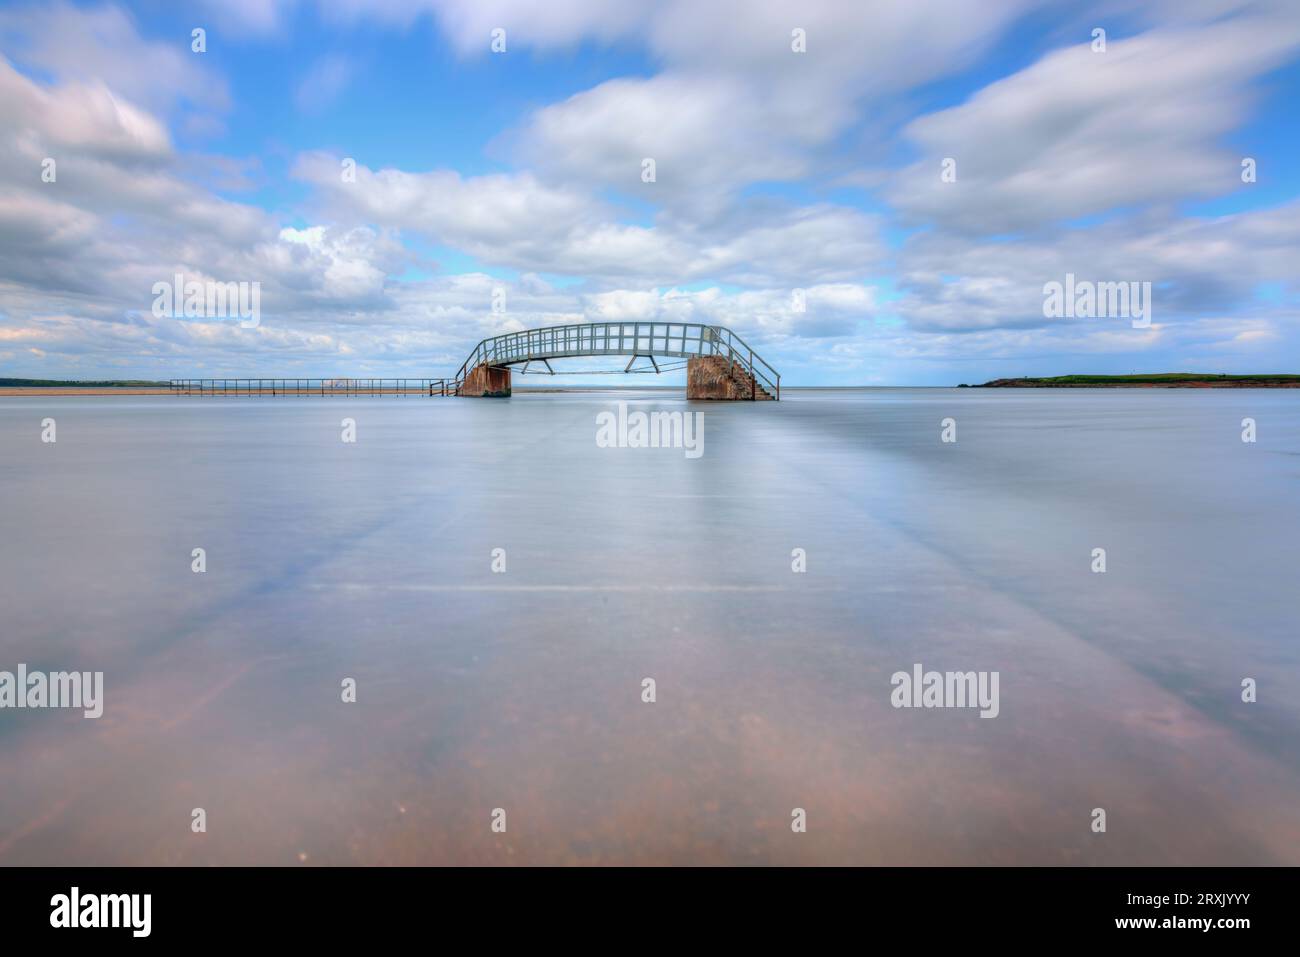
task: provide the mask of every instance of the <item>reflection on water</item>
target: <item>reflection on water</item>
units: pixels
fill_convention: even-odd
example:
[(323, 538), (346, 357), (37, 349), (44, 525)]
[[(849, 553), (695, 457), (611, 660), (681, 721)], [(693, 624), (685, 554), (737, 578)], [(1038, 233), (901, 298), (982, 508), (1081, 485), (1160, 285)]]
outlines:
[[(706, 453), (597, 447), (595, 417), (629, 394), (521, 395), (506, 401), (399, 399), (0, 399), (1, 668), (103, 670), (106, 704), (97, 722), (66, 711), (0, 711), (0, 864), (636, 863), (1300, 863), (1300, 674), (1294, 580), (1300, 557), (1300, 394), (1268, 391), (793, 391), (779, 404), (703, 404)], [(1000, 712), (893, 709), (889, 676), (918, 662), (928, 669), (999, 671)], [(633, 408), (683, 410), (675, 393), (640, 393)], [(40, 419), (58, 418), (58, 443), (40, 443)], [(940, 419), (957, 419), (958, 443), (940, 443)], [(1256, 445), (1239, 441), (1244, 416), (1260, 423)], [(1258, 703), (1240, 702), (1242, 678), (1258, 680)], [(340, 441), (342, 417), (357, 419), (357, 443)], [(1090, 831), (1093, 807), (1107, 809), (1107, 834)], [(190, 833), (194, 807), (207, 810), (208, 833)], [(791, 833), (794, 807), (807, 809), (808, 833)], [(507, 810), (507, 833), (490, 831), (492, 808)], [(807, 573), (791, 572), (791, 549), (806, 549)], [(357, 679), (357, 703), (340, 702), (345, 677)], [(641, 702), (644, 677), (656, 678), (657, 702)], [(1107, 573), (1090, 571), (1096, 547), (1107, 549)], [(206, 549), (207, 572), (191, 572), (193, 548)], [(491, 571), (494, 548), (505, 549), (506, 571)]]

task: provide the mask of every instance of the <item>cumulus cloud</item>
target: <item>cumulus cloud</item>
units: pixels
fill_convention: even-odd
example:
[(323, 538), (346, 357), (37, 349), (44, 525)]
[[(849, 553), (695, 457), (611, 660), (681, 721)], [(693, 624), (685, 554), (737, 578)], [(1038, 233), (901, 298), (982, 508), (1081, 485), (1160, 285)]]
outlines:
[[(952, 228), (985, 234), (1018, 231), (1123, 207), (1223, 194), (1240, 187), (1240, 154), (1229, 150), (1221, 137), (1242, 123), (1252, 100), (1249, 82), (1292, 56), (1300, 45), (1300, 17), (1285, 15), (1245, 17), (1211, 24), (1152, 31), (1127, 39), (1110, 41), (1105, 52), (1094, 52), (1086, 41), (1052, 53), (1022, 71), (985, 87), (962, 105), (915, 119), (903, 133), (924, 157), (900, 172), (890, 185), (889, 197), (913, 222), (936, 222)], [(955, 160), (956, 181), (944, 181), (939, 172), (946, 157)]]
[(497, 174), (465, 178), (452, 169), (415, 173), (390, 168), (374, 171), (363, 165), (355, 166), (355, 181), (344, 175), (346, 158), (320, 153), (301, 155), (294, 166), (294, 175), (314, 185), (337, 204), (375, 222), (418, 230), (475, 248), (510, 243), (537, 250), (561, 239), (577, 225), (590, 225), (598, 216), (601, 205), (580, 191), (543, 186), (532, 174)]
[[(748, 183), (765, 180), (795, 180), (807, 172), (810, 164), (802, 148), (829, 132), (815, 110), (800, 109), (785, 117), (774, 116), (770, 106), (739, 81), (674, 74), (644, 79), (615, 79), (536, 113), (521, 137), (521, 159), (561, 182), (611, 187), (658, 205), (667, 205), (705, 220), (730, 203), (732, 191)], [(643, 181), (646, 159), (654, 162), (654, 182)]]
[(619, 222), (616, 210), (585, 192), (545, 184), (530, 173), (489, 175), (465, 178), (448, 169), (420, 173), (355, 166), (355, 179), (343, 177), (344, 158), (311, 153), (299, 158), (294, 172), (329, 197), (333, 214), (415, 232), (464, 250), (487, 263), (556, 274), (679, 283), (711, 278), (757, 284), (778, 281), (800, 284), (860, 276), (878, 262), (883, 252), (876, 218), (853, 209), (823, 204), (805, 207), (747, 208), (707, 228), (667, 215), (650, 227)]
[(726, 293), (716, 287), (699, 290), (660, 289), (638, 290), (623, 289), (589, 294), (582, 297), (583, 313), (588, 321), (657, 321), (698, 322), (729, 327), (758, 341), (773, 342), (789, 337), (818, 339), (853, 334), (860, 324), (873, 318), (877, 309), (876, 290), (859, 284), (817, 284), (806, 289), (768, 289)]
[[(1027, 4), (1006, 0), (976, 7), (946, 0), (919, 0), (906, 4), (779, 3), (773, 2), (666, 3), (637, 8), (636, 28), (666, 67), (654, 76), (614, 79), (540, 110), (509, 138), (523, 160), (545, 176), (567, 183), (599, 184), (704, 221), (724, 210), (736, 192), (758, 181), (797, 181), (825, 163), (830, 149), (866, 108), (887, 96), (952, 73), (978, 55)], [(487, 23), (532, 22), (525, 4), (486, 5), (450, 3), (436, 5), (453, 38), (469, 50)], [(629, 12), (615, 19), (598, 10), (611, 5), (572, 3), (566, 36), (602, 35), (618, 30)], [(524, 31), (524, 42), (552, 45), (553, 31)], [(648, 157), (656, 161), (656, 183), (641, 182), (642, 161)], [(801, 31), (807, 52), (792, 51), (794, 31)]]
[(223, 111), (231, 105), (227, 83), (189, 50), (188, 37), (183, 43), (142, 39), (131, 15), (113, 4), (84, 9), (65, 2), (30, 4), (0, 11), (0, 38), (11, 59), (63, 80), (105, 85), (120, 96), (153, 111), (164, 111), (182, 103), (202, 109)]
[(118, 97), (103, 82), (69, 83), (46, 89), (14, 70), (11, 64), (0, 57), (0, 123), (24, 134), (12, 140), (14, 148), (27, 158), (66, 155), (70, 153), (116, 160), (158, 161), (171, 157), (172, 147), (166, 128), (145, 111)]
[(1300, 291), (1300, 203), (1293, 201), (1280, 207), (1217, 217), (1181, 218), (1166, 213), (1065, 231), (1051, 237), (992, 243), (960, 234), (934, 233), (920, 235), (908, 243), (899, 257), (899, 280), (906, 293), (895, 307), (914, 329), (958, 332), (1011, 327), (1053, 327), (1071, 322), (1114, 326), (1116, 319), (1066, 320), (1043, 317), (1043, 284), (1064, 281), (1067, 272), (1087, 281), (1152, 282), (1155, 322), (1160, 325), (1227, 309), (1251, 300), (1257, 284), (1277, 280), (1294, 298)]

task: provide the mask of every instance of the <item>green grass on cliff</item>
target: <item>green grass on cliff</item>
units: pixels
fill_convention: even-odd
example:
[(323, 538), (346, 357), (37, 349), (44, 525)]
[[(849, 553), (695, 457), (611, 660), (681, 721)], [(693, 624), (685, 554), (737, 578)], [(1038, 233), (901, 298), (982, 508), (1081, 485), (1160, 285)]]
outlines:
[(1197, 373), (1161, 373), (1157, 374), (1114, 375), (1071, 375), (1051, 377), (1017, 377), (994, 380), (984, 385), (989, 386), (1018, 384), (1048, 386), (1129, 385), (1216, 382), (1285, 383), (1300, 383), (1300, 375), (1290, 374), (1259, 374), (1237, 375)]

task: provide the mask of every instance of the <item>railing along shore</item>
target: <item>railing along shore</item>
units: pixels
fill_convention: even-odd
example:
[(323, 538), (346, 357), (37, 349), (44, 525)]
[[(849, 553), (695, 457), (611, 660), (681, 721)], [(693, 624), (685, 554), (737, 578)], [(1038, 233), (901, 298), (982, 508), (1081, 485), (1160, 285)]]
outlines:
[(172, 395), (215, 397), (270, 396), (418, 396), (454, 394), (454, 389), (459, 384), (455, 380), (419, 378), (206, 378), (169, 380)]

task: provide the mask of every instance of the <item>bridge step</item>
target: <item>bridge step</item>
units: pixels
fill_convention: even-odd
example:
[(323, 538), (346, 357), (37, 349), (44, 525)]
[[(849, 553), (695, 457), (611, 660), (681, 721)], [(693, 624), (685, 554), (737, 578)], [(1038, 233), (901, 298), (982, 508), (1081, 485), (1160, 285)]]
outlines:
[(721, 355), (693, 357), (688, 360), (687, 371), (686, 398), (691, 399), (714, 400), (772, 400), (776, 398), (739, 363)]

